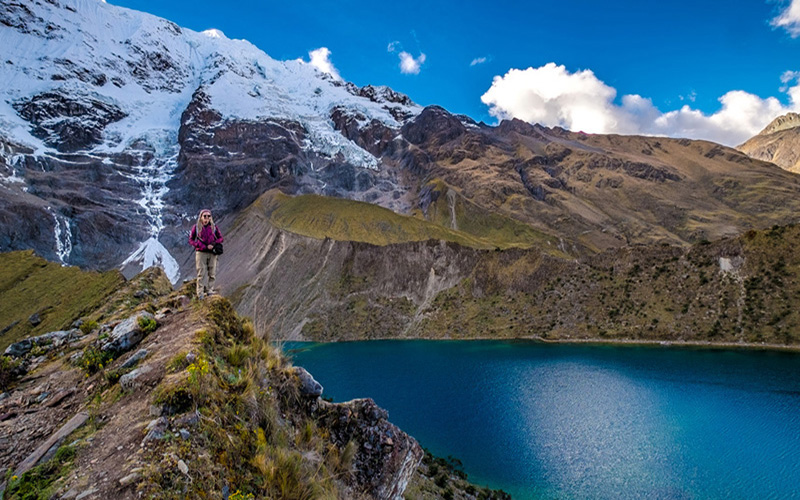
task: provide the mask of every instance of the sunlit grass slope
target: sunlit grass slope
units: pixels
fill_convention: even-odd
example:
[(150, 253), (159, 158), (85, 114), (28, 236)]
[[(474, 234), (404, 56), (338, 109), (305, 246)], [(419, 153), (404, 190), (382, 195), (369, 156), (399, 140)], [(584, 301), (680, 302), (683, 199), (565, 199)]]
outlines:
[(472, 222), (464, 226), (469, 230), (455, 230), (438, 223), (411, 216), (401, 215), (380, 206), (364, 202), (309, 194), (292, 197), (276, 191), (270, 191), (257, 201), (255, 206), (266, 211), (272, 224), (280, 229), (319, 239), (329, 238), (334, 240), (363, 242), (378, 245), (437, 239), (454, 242), (464, 246), (483, 249), (519, 247), (525, 248), (546, 243), (550, 238), (523, 224), (506, 217), (490, 214), (467, 214), (460, 208), (461, 220), (468, 219)]
[[(0, 333), (0, 354), (10, 344), (26, 337), (69, 328), (72, 322), (101, 305), (104, 299), (124, 281), (124, 277), (117, 271), (101, 273), (84, 271), (76, 267), (65, 267), (36, 256), (32, 251), (18, 251), (2, 254), (3, 264), (0, 268)], [(37, 312), (41, 322), (35, 325), (28, 319)]]

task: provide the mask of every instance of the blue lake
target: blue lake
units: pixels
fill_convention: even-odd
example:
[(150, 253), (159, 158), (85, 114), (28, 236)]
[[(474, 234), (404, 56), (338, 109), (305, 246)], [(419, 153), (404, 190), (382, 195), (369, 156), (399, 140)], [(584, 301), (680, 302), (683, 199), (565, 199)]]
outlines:
[(800, 354), (784, 352), (483, 341), (373, 341), (329, 344), (287, 344), (296, 365), (305, 366), (324, 387), (324, 395), (338, 401), (369, 396), (388, 411), (390, 419), (436, 455), (460, 458), (472, 482), (506, 490), (516, 499), (775, 499), (800, 498)]

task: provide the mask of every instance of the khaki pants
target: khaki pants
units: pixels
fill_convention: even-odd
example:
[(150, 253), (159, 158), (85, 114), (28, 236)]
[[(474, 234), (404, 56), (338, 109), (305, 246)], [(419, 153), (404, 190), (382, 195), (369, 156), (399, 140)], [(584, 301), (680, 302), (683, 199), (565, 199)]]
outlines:
[(217, 256), (209, 252), (195, 252), (195, 259), (197, 274), (197, 296), (201, 297), (211, 292), (215, 283), (217, 262)]

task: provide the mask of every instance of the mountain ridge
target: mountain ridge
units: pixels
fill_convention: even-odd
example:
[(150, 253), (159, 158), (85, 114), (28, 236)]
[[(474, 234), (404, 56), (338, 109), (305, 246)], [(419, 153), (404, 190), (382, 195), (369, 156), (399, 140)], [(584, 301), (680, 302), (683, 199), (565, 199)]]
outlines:
[(755, 136), (736, 148), (754, 158), (772, 162), (789, 171), (800, 174), (800, 123), (800, 114), (794, 113), (788, 113), (773, 120), (765, 129)]

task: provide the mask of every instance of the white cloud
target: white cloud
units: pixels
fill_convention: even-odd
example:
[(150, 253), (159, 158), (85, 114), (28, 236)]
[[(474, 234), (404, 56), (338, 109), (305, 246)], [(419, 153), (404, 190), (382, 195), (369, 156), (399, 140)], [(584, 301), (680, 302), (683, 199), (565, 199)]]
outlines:
[(488, 59), (485, 57), (479, 57), (474, 59), (473, 59), (470, 64), (471, 67), (485, 63)]
[(800, 37), (800, 0), (791, 0), (790, 4), (776, 17), (770, 23), (775, 27), (785, 28), (792, 38)]
[[(597, 78), (590, 69), (571, 73), (563, 66), (549, 63), (542, 67), (523, 70), (511, 69), (504, 75), (495, 77), (491, 86), (480, 99), (490, 107), (489, 113), (499, 119), (517, 118), (547, 126), (561, 126), (570, 130), (591, 133), (607, 133), (661, 135), (709, 140), (728, 145), (737, 145), (761, 131), (771, 120), (783, 113), (800, 109), (800, 84), (785, 88), (791, 104), (784, 107), (775, 96), (764, 99), (741, 90), (730, 91), (718, 99), (723, 107), (716, 113), (709, 115), (685, 105), (678, 110), (663, 113), (655, 107), (650, 99), (637, 95), (623, 95), (620, 104), (615, 103), (617, 91)], [(800, 73), (786, 72), (782, 78), (788, 78), (784, 83), (796, 82)]]
[(387, 47), (387, 51), (391, 53), (395, 52), (398, 48), (401, 48), (401, 45), (399, 41), (394, 41), (389, 43)]
[(419, 74), (422, 64), (426, 61), (426, 56), (423, 52), (416, 58), (409, 53), (402, 50), (399, 55), (401, 72), (405, 74)]
[(322, 47), (309, 52), (310, 64), (322, 72), (331, 76), (336, 80), (343, 80), (330, 60), (331, 51), (326, 47)]

